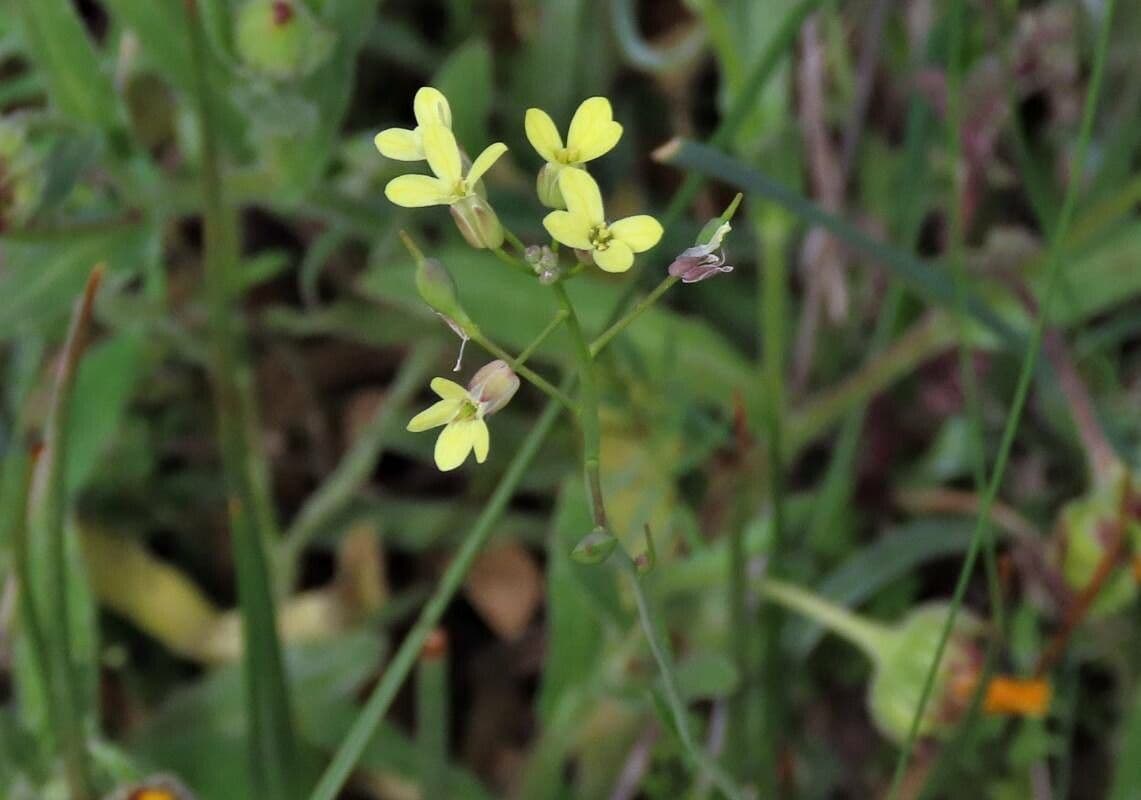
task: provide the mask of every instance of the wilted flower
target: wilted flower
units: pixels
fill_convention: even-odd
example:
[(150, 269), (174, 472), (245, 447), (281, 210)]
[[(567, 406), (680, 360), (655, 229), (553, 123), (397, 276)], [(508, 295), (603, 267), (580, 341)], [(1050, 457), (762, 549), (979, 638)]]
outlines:
[(686, 249), (672, 262), (668, 270), (670, 275), (681, 278), (683, 283), (695, 283), (718, 274), (732, 272), (733, 266), (726, 264), (726, 253), (721, 247), (722, 239), (731, 229), (729, 222), (723, 222), (716, 230), (713, 236), (707, 244), (699, 244)]
[(467, 388), (444, 378), (434, 378), (430, 385), (441, 400), (415, 416), (407, 425), (407, 431), (418, 432), (444, 425), (437, 440), (434, 453), (435, 464), (442, 471), (450, 471), (462, 465), (473, 449), (478, 463), (485, 462), (489, 449), (489, 431), (484, 418), (493, 414), (508, 403), (519, 387), (519, 379), (505, 362), (498, 360), (483, 366), (472, 378)]
[(374, 143), (378, 151), (383, 155), (391, 159), (407, 161), (418, 161), (426, 158), (422, 140), (422, 131), (427, 126), (435, 124), (450, 128), (452, 120), (450, 106), (445, 96), (438, 90), (430, 86), (425, 86), (418, 90), (414, 98), (413, 110), (417, 125), (415, 129), (391, 128), (382, 131), (375, 136)]
[(525, 116), (525, 130), (530, 143), (547, 162), (538, 175), (537, 190), (541, 202), (549, 207), (561, 208), (565, 205), (559, 188), (558, 176), (565, 167), (577, 168), (611, 150), (622, 136), (623, 127), (613, 119), (611, 104), (605, 97), (596, 96), (582, 102), (572, 118), (565, 147), (556, 125), (547, 113), (537, 108), (528, 109)]
[(647, 251), (659, 242), (663, 232), (660, 222), (648, 215), (636, 215), (607, 224), (600, 192), (593, 178), (582, 169), (566, 169), (561, 172), (559, 180), (561, 191), (568, 209), (552, 211), (543, 219), (543, 224), (552, 237), (564, 245), (591, 253), (595, 264), (607, 272), (624, 272), (632, 266), (635, 253)]

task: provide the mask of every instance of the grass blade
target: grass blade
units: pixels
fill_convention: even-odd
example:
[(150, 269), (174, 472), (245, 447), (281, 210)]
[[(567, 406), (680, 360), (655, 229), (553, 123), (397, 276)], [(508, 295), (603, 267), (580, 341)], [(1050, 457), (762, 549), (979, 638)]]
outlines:
[(409, 632), (311, 795), (309, 800), (334, 800), (372, 738), (401, 686), (418, 659), (427, 637), (436, 626), (492, 531), (562, 409), (561, 403), (551, 400), (547, 405), (515, 455), (492, 495), (413, 626)]
[(85, 740), (85, 711), (91, 709), (92, 699), (86, 696), (73, 645), (70, 616), (75, 588), (68, 568), (67, 511), (69, 504), (66, 481), (67, 451), (67, 431), (76, 372), (87, 341), (94, 299), (103, 277), (103, 266), (97, 266), (91, 273), (83, 293), (75, 309), (55, 374), (55, 382), (49, 407), (43, 445), (35, 467), (29, 498), (28, 522), (30, 566), (25, 601), (30, 607), (26, 619), (32, 623), (33, 648), (43, 645), (42, 659), (48, 675), (48, 707), (72, 796), (81, 799), (95, 796)]
[(235, 216), (224, 195), (212, 99), (209, 90), (204, 36), (195, 3), (188, 3), (186, 16), (196, 77), (196, 99), (202, 149), (205, 282), (208, 298), (211, 378), (226, 485), (243, 633), (243, 673), (249, 730), (249, 752), (252, 783), (258, 796), (286, 799), (296, 795), (296, 746), (291, 704), (278, 634), (268, 552), (272, 515), (264, 488), (264, 466), (252, 446), (252, 403), (240, 355), (240, 336), (234, 323), (238, 318), (232, 302), (233, 273), (239, 263)]
[[(795, 215), (805, 224), (824, 228), (853, 249), (888, 267), (902, 281), (928, 300), (948, 308), (955, 308), (955, 288), (944, 273), (909, 253), (877, 240), (846, 220), (830, 213), (786, 186), (736, 159), (708, 146), (681, 140), (673, 140), (654, 154), (658, 160), (717, 179), (746, 193), (763, 197), (782, 206)], [(970, 315), (1009, 344), (1020, 344), (1022, 337), (977, 297), (968, 295), (965, 304)]]

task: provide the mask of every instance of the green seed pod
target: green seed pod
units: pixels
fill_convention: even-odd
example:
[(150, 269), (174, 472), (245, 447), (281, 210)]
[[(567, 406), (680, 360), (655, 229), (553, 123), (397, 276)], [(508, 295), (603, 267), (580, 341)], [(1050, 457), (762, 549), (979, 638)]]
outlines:
[[(939, 603), (920, 607), (909, 614), (875, 655), (876, 669), (868, 692), (868, 706), (875, 725), (886, 737), (897, 743), (905, 742), (949, 611), (948, 604)], [(961, 610), (957, 615), (918, 732), (920, 736), (940, 736), (948, 733), (966, 710), (981, 665), (982, 651), (977, 640), (983, 624), (968, 612)]]
[(597, 565), (607, 560), (614, 550), (617, 544), (617, 540), (606, 528), (598, 527), (578, 542), (571, 552), (572, 559), (581, 565)]
[(242, 61), (250, 68), (272, 79), (284, 81), (303, 77), (310, 74), (331, 55), (336, 37), (317, 21), (303, 0), (248, 0), (236, 11), (235, 28), (236, 47)]
[(547, 162), (540, 170), (537, 177), (536, 188), (538, 197), (541, 203), (549, 208), (560, 209), (566, 208), (559, 186), (558, 177), (563, 167), (558, 164)]
[(450, 205), (450, 211), (457, 226), (466, 241), (472, 246), (478, 249), (498, 249), (504, 241), (504, 230), (494, 210), (486, 200), (477, 194), (471, 194)]

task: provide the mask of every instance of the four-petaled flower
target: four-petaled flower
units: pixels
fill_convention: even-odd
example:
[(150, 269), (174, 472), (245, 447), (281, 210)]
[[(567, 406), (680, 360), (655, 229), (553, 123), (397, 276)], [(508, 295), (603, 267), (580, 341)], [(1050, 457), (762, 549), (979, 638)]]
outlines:
[(633, 265), (634, 253), (646, 251), (658, 243), (663, 233), (660, 223), (649, 215), (636, 215), (607, 224), (599, 188), (589, 174), (580, 169), (565, 169), (559, 175), (559, 187), (568, 209), (549, 212), (543, 220), (544, 226), (554, 239), (563, 244), (576, 249), (590, 252), (595, 263), (602, 269), (609, 272), (624, 272)]
[(423, 130), (430, 125), (442, 125), (450, 130), (452, 119), (450, 107), (445, 96), (438, 90), (427, 85), (418, 90), (414, 99), (414, 115), (418, 125), (415, 129), (391, 128), (382, 131), (375, 136), (374, 143), (380, 153), (388, 158), (405, 161), (418, 161), (426, 158), (422, 138)]
[(441, 399), (408, 422), (407, 431), (418, 432), (441, 426), (445, 426), (437, 440), (434, 452), (435, 463), (441, 471), (450, 471), (462, 465), (473, 450), (478, 463), (485, 462), (489, 449), (489, 429), (484, 419), (505, 406), (519, 387), (519, 379), (505, 362), (498, 360), (486, 365), (477, 371), (466, 388), (450, 380), (439, 377), (432, 380), (430, 386)]
[(474, 159), (465, 176), (463, 170), (462, 157), (454, 135), (448, 127), (440, 124), (430, 124), (422, 127), (420, 131), (425, 157), (434, 176), (412, 174), (396, 177), (386, 185), (385, 194), (392, 203), (406, 207), (419, 207), (437, 205), (452, 205), (474, 194), (477, 182), (507, 149), (505, 144), (498, 142), (487, 147)]
[(571, 121), (565, 147), (555, 124), (549, 115), (539, 108), (528, 108), (525, 117), (525, 132), (532, 146), (547, 162), (564, 166), (579, 166), (608, 152), (615, 146), (623, 132), (622, 126), (613, 119), (611, 105), (605, 97), (590, 97), (581, 103)]

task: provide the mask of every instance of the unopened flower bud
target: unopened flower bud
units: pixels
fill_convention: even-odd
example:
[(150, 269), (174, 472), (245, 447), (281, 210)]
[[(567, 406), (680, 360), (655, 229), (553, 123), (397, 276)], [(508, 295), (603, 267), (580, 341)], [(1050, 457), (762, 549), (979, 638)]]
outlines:
[(571, 555), (572, 559), (581, 565), (596, 565), (605, 561), (613, 552), (617, 544), (617, 538), (604, 528), (598, 527), (581, 539), (572, 550)]
[(536, 187), (539, 200), (545, 206), (556, 209), (562, 209), (566, 206), (559, 187), (558, 176), (563, 167), (557, 163), (548, 162), (539, 170)]
[(416, 266), (415, 281), (418, 292), (426, 304), (439, 313), (453, 320), (466, 320), (467, 316), (459, 303), (454, 280), (442, 262), (433, 258), (420, 258)]
[(303, 77), (311, 73), (327, 59), (332, 52), (336, 37), (316, 20), (306, 4), (298, 0), (247, 0), (237, 11), (235, 27), (236, 46), (240, 57), (247, 66), (275, 80), (287, 80)]
[(457, 226), (466, 241), (472, 246), (478, 249), (496, 249), (502, 245), (504, 238), (503, 228), (494, 210), (484, 198), (477, 194), (471, 194), (450, 205), (450, 211)]
[(525, 249), (524, 259), (537, 275), (541, 283), (548, 285), (556, 282), (562, 274), (557, 255), (546, 245), (539, 246), (533, 245)]
[(478, 403), (484, 416), (490, 416), (506, 405), (512, 398), (520, 386), (520, 379), (504, 360), (497, 360), (484, 365), (474, 374), (469, 382), (468, 389), (473, 400)]

